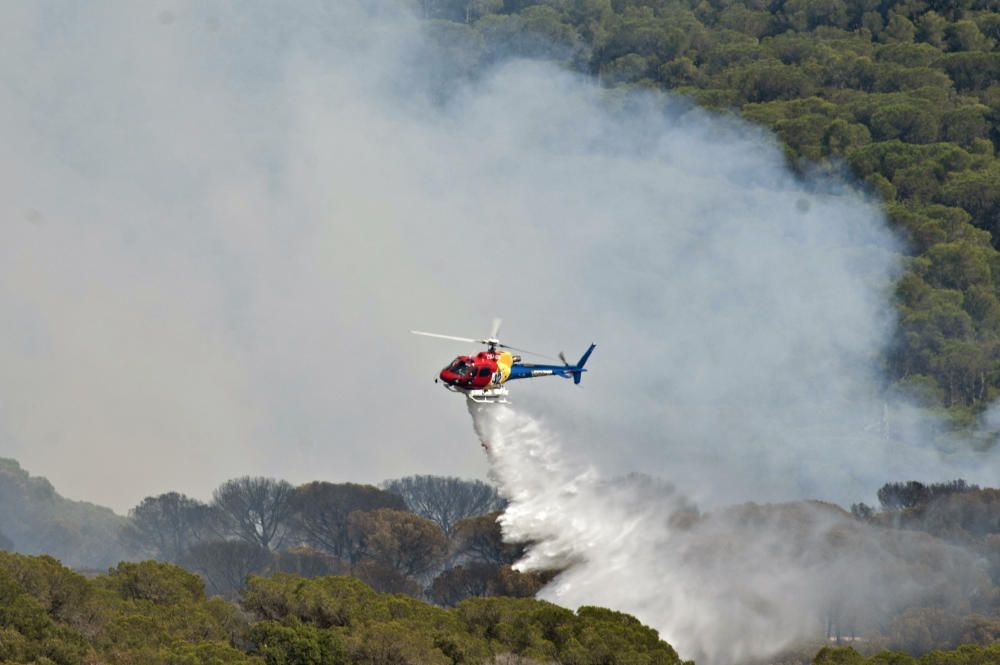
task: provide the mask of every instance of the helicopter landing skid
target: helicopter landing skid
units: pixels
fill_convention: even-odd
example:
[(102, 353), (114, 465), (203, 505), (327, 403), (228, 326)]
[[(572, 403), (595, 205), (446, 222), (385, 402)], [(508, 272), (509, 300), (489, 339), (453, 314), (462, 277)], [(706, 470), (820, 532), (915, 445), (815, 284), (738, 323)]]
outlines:
[(444, 386), (454, 392), (459, 392), (464, 394), (471, 401), (478, 404), (489, 404), (494, 403), (509, 404), (507, 397), (509, 392), (506, 388), (502, 387), (483, 389), (463, 389), (449, 385)]

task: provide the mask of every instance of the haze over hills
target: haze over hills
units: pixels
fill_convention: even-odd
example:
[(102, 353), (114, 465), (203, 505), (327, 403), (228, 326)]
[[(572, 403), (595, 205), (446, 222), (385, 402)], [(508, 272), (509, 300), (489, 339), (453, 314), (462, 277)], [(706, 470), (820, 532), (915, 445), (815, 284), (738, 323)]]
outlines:
[(61, 560), (68, 566), (79, 568), (104, 569), (123, 559), (124, 551), (119, 542), (119, 531), (127, 520), (110, 509), (86, 502), (76, 501), (62, 497), (46, 478), (30, 476), (14, 459), (0, 459), (0, 548), (31, 554), (49, 554)]
[[(208, 593), (232, 600), (245, 596), (249, 577), (281, 574), (312, 578), (333, 575), (353, 576), (380, 592), (405, 594), (451, 608), (473, 597), (540, 596), (568, 608), (592, 603), (633, 610), (685, 656), (707, 663), (801, 662), (829, 641), (845, 640), (867, 654), (886, 648), (919, 654), (969, 643), (988, 645), (1000, 638), (1000, 523), (997, 518), (998, 491), (960, 482), (928, 486), (917, 483), (886, 484), (879, 492), (880, 506), (854, 505), (852, 512), (824, 503), (744, 504), (704, 513), (662, 481), (640, 476), (606, 479), (566, 464), (560, 451), (537, 436), (524, 437), (526, 422), (500, 427), (477, 415), (477, 423), (489, 443), (498, 481), (512, 502), (501, 515), (496, 490), (480, 483), (439, 477), (410, 477), (377, 487), (316, 481), (294, 488), (282, 481), (244, 478), (223, 482), (209, 505), (174, 493), (148, 497), (124, 519), (104, 509), (62, 499), (44, 479), (30, 477), (12, 461), (5, 461), (0, 529), (59, 534), (63, 537), (13, 550), (54, 553), (86, 570), (107, 568), (109, 556), (174, 562), (200, 576)], [(93, 533), (94, 514), (114, 518), (98, 548), (78, 534)], [(119, 566), (113, 577), (137, 570)], [(587, 514), (585, 523), (563, 517)]]
[[(161, 11), (110, 2), (76, 10), (43, 2), (0, 9), (1, 194), (15, 214), (0, 249), (0, 423), (10, 454), (69, 494), (108, 503), (131, 518), (67, 500), (12, 462), (1, 467), (0, 546), (57, 553), (73, 566), (107, 566), (118, 547), (195, 570), (211, 592), (231, 599), (253, 586), (263, 629), (232, 622), (234, 606), (202, 598), (198, 580), (170, 566), (123, 567), (89, 586), (41, 559), (3, 558), (0, 592), (25, 612), (0, 617), (19, 645), (68, 630), (66, 657), (24, 648), (17, 659), (115, 657), (109, 644), (135, 639), (122, 661), (155, 651), (130, 632), (89, 643), (100, 630), (47, 604), (42, 578), (109, 602), (121, 621), (148, 621), (149, 604), (215, 613), (213, 644), (193, 646), (168, 634), (163, 658), (287, 659), (293, 651), (329, 660), (486, 659), (514, 645), (513, 657), (588, 662), (576, 643), (594, 626), (532, 601), (465, 603), (483, 613), (444, 613), (375, 596), (330, 574), (351, 574), (377, 589), (461, 605), (468, 596), (541, 594), (571, 607), (594, 602), (634, 614), (703, 665), (744, 665), (829, 638), (858, 638), (864, 652), (887, 646), (912, 652), (999, 641), (996, 490), (1000, 462), (994, 401), (1000, 393), (1000, 159), (1000, 23), (996, 3), (841, 0), (421, 0), (272, 4), (182, 4)], [(551, 353), (600, 343), (581, 388), (551, 379), (517, 387), (514, 416), (473, 420), (487, 459), (458, 403), (427, 380), (461, 348), (403, 338), (411, 327), (472, 336), (496, 314), (505, 315), (512, 342)], [(490, 471), (509, 503), (498, 527), (493, 509), (422, 513), (410, 499), (361, 483), (414, 474), (481, 476)], [(421, 648), (370, 653), (337, 623), (352, 614), (328, 597), (367, 597), (385, 617), (417, 617), (421, 629), (382, 643)], [(676, 661), (629, 618), (597, 612), (590, 617), (610, 622), (671, 662)], [(996, 653), (976, 648), (965, 655), (924, 655), (925, 662), (988, 662)], [(835, 650), (816, 662), (862, 662), (853, 652)], [(251, 582), (250, 575), (328, 576), (313, 584), (291, 576)]]

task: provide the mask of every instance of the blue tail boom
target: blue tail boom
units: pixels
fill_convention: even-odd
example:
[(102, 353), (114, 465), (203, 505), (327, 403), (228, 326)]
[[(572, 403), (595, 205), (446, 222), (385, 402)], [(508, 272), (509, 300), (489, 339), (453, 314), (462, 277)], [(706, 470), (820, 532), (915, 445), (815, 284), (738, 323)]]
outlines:
[(591, 344), (582, 356), (576, 365), (565, 364), (559, 365), (524, 363), (517, 362), (512, 366), (508, 380), (522, 379), (552, 375), (568, 379), (572, 377), (575, 384), (579, 384), (582, 378), (582, 373), (587, 371), (584, 366), (597, 344)]

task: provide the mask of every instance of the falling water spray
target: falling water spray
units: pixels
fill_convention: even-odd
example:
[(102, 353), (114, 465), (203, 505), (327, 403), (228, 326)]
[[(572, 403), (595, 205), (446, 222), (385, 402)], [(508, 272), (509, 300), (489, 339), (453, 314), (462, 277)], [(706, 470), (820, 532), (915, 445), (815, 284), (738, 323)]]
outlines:
[[(958, 596), (973, 592), (983, 572), (972, 556), (962, 549), (928, 543), (915, 534), (895, 534), (859, 523), (838, 507), (814, 501), (769, 505), (745, 504), (703, 513), (668, 483), (641, 474), (609, 479), (566, 452), (557, 436), (536, 418), (507, 406), (469, 404), (475, 430), (490, 456), (492, 477), (511, 503), (499, 520), (507, 542), (531, 543), (516, 569), (561, 571), (539, 597), (572, 608), (591, 603), (629, 612), (653, 627), (684, 656), (705, 665), (736, 665), (773, 655), (802, 642), (821, 640), (833, 622), (839, 631), (860, 631), (947, 585)], [(922, 556), (932, 563), (928, 566), (907, 563)]]

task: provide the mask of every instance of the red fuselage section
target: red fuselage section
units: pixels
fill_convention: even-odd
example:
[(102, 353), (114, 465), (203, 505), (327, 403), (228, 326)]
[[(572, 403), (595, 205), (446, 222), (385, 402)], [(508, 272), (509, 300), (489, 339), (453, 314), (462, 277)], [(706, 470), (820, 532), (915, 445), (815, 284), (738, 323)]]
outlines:
[(494, 382), (494, 377), (498, 370), (497, 361), (499, 354), (487, 351), (483, 351), (473, 356), (459, 356), (439, 373), (440, 380), (447, 384), (461, 388), (472, 389), (483, 389)]

